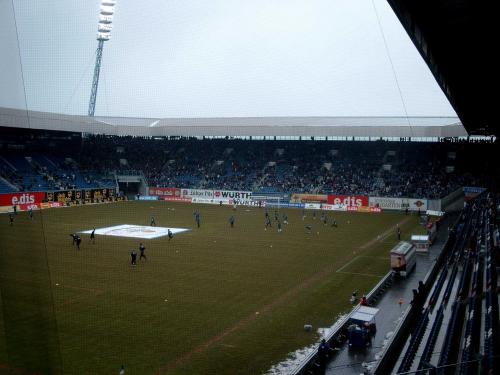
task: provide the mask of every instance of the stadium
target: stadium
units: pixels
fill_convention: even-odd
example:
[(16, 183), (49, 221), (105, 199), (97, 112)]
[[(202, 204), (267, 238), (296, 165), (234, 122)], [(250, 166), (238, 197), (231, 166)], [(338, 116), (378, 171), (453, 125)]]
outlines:
[(499, 372), (499, 334), (498, 273), (500, 245), (497, 124), (486, 84), (492, 73), (487, 56), (491, 36), (479, 6), (471, 1), (334, 0), (288, 1), (151, 1), (146, 4), (112, 0), (76, 2), (0, 0), (0, 298), (0, 374), (493, 374)]

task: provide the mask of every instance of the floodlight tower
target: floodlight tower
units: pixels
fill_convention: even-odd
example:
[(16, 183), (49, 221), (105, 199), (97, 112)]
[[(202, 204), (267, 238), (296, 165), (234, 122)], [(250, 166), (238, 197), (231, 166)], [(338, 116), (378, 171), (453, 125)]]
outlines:
[(99, 79), (102, 57), (104, 42), (109, 40), (111, 32), (115, 5), (116, 5), (116, 0), (101, 0), (100, 11), (97, 36), (98, 44), (96, 52), (96, 58), (92, 85), (88, 111), (88, 116), (94, 116), (95, 107), (97, 95)]

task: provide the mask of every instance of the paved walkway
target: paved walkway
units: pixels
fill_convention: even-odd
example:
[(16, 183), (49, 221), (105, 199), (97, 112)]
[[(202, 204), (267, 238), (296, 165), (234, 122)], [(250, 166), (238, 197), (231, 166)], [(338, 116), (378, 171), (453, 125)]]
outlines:
[[(411, 301), (413, 296), (412, 289), (417, 289), (419, 280), (423, 280), (433, 264), (441, 252), (447, 238), (447, 227), (456, 219), (455, 215), (444, 220), (438, 233), (436, 241), (426, 254), (417, 254), (416, 270), (410, 274), (408, 278), (395, 281), (390, 289), (385, 293), (376, 306), (380, 311), (376, 320), (377, 328), (377, 332), (372, 341), (372, 346), (363, 351), (350, 351), (345, 344), (326, 368), (326, 375), (350, 374), (362, 374), (366, 369), (362, 364), (371, 362), (375, 360), (377, 354), (381, 351), (388, 334), (393, 332), (403, 312)], [(398, 302), (401, 297), (405, 301), (402, 307), (399, 306)]]

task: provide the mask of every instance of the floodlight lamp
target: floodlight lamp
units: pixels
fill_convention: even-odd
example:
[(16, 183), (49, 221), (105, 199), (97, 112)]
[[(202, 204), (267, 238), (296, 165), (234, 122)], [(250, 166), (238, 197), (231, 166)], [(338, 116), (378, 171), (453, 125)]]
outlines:
[(99, 23), (98, 26), (98, 31), (101, 32), (107, 32), (109, 33), (112, 29), (113, 25), (111, 24), (105, 24)]
[(113, 21), (113, 15), (106, 15), (100, 14), (99, 19), (99, 23), (112, 23)]
[(114, 7), (110, 6), (106, 6), (102, 5), (100, 8), (100, 11), (101, 15), (112, 16), (114, 13)]
[(110, 38), (110, 33), (108, 32), (98, 32), (97, 35), (97, 40), (108, 41)]

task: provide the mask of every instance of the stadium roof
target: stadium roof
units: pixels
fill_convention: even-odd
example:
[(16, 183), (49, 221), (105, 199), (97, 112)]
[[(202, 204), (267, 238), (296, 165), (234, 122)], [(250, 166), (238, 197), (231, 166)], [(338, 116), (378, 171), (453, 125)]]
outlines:
[(453, 106), (469, 133), (478, 134), (500, 134), (494, 101), (495, 95), (491, 95), (491, 78), (495, 73), (492, 45), (496, 43), (492, 27), (494, 14), (484, 7), (484, 3), (472, 0), (451, 1), (447, 0), (433, 0), (411, 1), (387, 0), (393, 9), (437, 81)]
[(451, 137), (468, 136), (458, 117), (253, 117), (199, 118), (141, 118), (119, 117), (93, 117), (23, 110), (0, 107), (0, 126), (9, 127), (78, 132), (112, 135), (153, 136), (280, 136), (329, 137)]
[[(340, 0), (266, 0), (238, 1), (216, 0), (211, 2), (150, 0), (146, 9), (143, 2), (119, 2), (113, 25), (113, 36), (104, 49), (95, 114), (101, 116), (169, 118), (288, 117), (331, 117), (456, 116), (455, 112), (386, 0), (362, 1)], [(87, 114), (97, 44), (95, 38), (100, 2), (54, 0), (48, 1), (15, 1), (0, 2), (0, 49), (2, 53), (0, 76), (0, 107), (79, 115)]]

